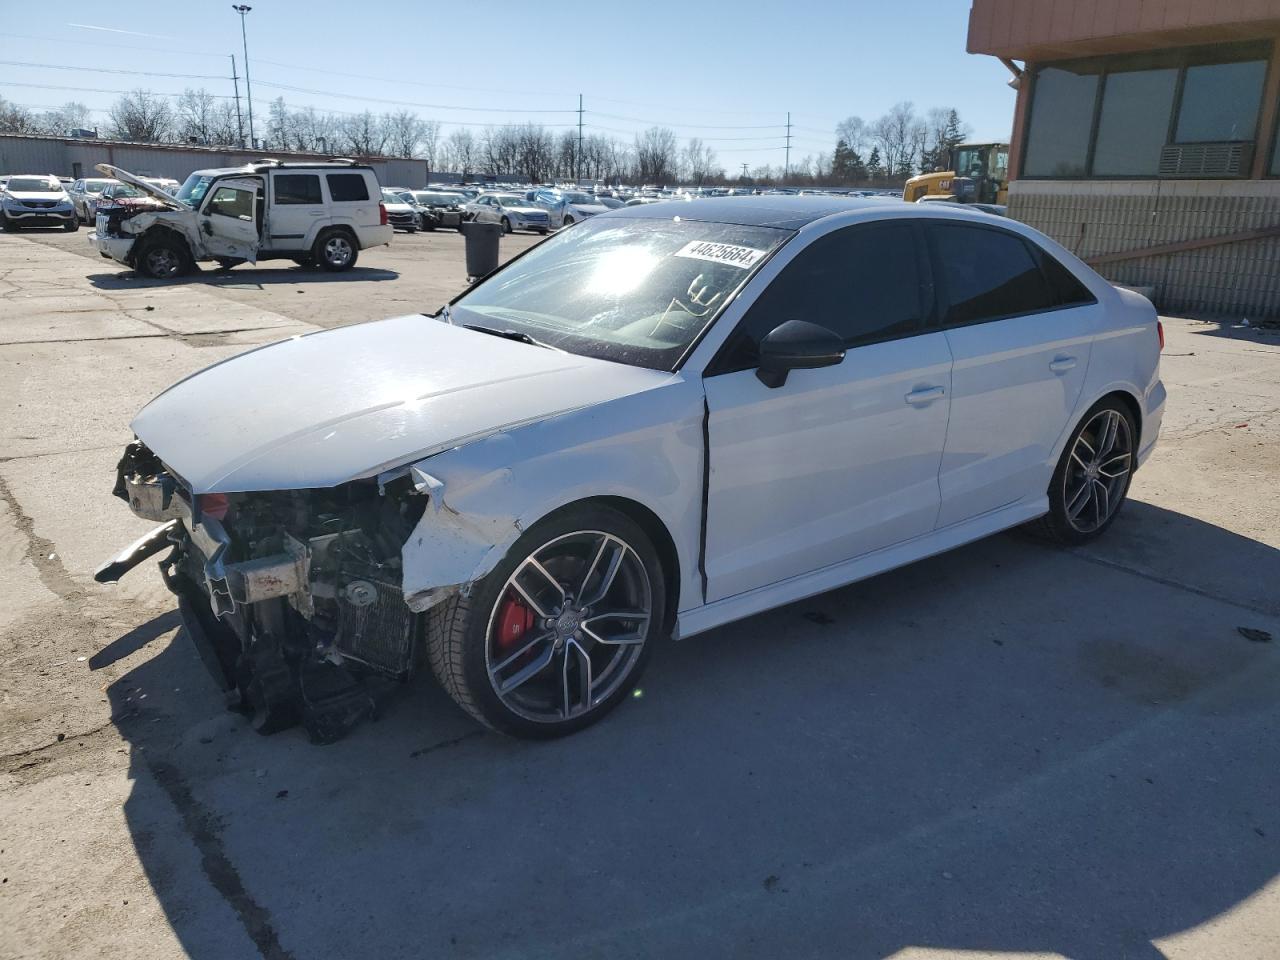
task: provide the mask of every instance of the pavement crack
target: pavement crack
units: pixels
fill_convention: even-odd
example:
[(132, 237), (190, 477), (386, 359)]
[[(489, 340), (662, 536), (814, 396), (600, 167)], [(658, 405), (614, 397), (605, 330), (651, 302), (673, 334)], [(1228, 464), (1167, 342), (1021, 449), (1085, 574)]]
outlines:
[(85, 592), (78, 586), (67, 569), (53, 541), (40, 536), (35, 532), (33, 520), (25, 511), (12, 491), (6, 478), (0, 476), (0, 500), (7, 504), (13, 515), (15, 524), (25, 539), (25, 557), (35, 568), (43, 585), (60, 598), (68, 600), (79, 599)]
[(264, 960), (294, 960), (294, 955), (282, 946), (269, 912), (252, 898), (224, 847), (221, 836), (222, 821), (194, 796), (185, 778), (176, 766), (164, 760), (148, 757), (147, 767), (159, 785), (163, 788), (179, 814), (185, 829), (200, 852), (202, 869), (212, 885), (233, 910)]
[[(92, 737), (113, 726), (116, 721), (114, 717), (88, 730), (72, 734), (61, 735), (56, 739), (47, 743), (19, 751), (0, 755), (0, 760), (7, 765), (12, 761), (31, 758), (51, 749), (68, 743)], [(10, 768), (9, 772), (18, 769), (35, 765), (30, 762), (19, 763), (18, 768)], [(34, 762), (44, 762), (42, 758)]]
[(1276, 616), (1274, 611), (1215, 593), (1193, 585), (1136, 568), (1121, 562), (1073, 550), (1068, 551), (1068, 555), (1093, 564), (1127, 573), (1161, 585), (1199, 596), (1211, 600), (1268, 617)]
[(484, 735), (485, 730), (474, 730), (462, 735), (415, 750), (410, 753), (410, 758), (416, 758), (444, 749), (459, 745), (464, 742)]

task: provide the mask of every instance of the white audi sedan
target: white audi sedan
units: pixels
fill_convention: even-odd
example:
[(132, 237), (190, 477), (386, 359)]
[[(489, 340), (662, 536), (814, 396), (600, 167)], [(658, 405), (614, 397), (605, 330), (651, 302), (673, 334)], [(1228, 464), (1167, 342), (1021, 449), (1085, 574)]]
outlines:
[(1110, 285), (1062, 247), (1020, 223), (954, 207), (828, 197), (765, 196), (647, 205), (605, 213), (532, 248), (431, 316), (413, 315), (300, 336), (217, 364), (172, 386), (138, 413), (114, 491), (160, 527), (98, 572), (108, 582), (156, 552), (190, 635), (216, 680), (264, 732), (301, 720), (316, 741), (335, 739), (372, 709), (371, 676), (410, 677), (421, 662), (475, 720), (513, 735), (547, 738), (594, 723), (630, 694), (660, 636), (689, 636), (1026, 523), (1057, 542), (1078, 545), (1102, 534), (1121, 510), (1133, 473), (1154, 448), (1166, 396), (1157, 371), (1162, 332), (1148, 300)]

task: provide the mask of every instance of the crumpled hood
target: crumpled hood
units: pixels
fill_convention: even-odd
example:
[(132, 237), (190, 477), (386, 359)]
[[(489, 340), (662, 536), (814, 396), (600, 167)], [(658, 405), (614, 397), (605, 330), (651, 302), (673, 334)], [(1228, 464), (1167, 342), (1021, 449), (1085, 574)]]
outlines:
[(672, 374), (554, 351), (452, 326), (419, 314), (300, 336), (230, 358), (178, 382), (145, 406), (131, 424), (135, 434), (197, 493), (257, 491), (329, 487), (408, 463), (507, 427), (649, 389), (671, 380)]

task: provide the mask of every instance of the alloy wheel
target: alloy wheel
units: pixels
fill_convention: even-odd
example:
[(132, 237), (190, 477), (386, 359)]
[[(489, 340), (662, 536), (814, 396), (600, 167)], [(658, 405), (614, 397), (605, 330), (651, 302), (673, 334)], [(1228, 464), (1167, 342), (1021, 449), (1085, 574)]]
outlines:
[(1115, 409), (1105, 409), (1098, 412), (1077, 436), (1064, 477), (1064, 502), (1068, 521), (1078, 533), (1090, 533), (1099, 529), (1109, 521), (1121, 504), (1133, 464), (1132, 436), (1128, 419)]
[(327, 262), (335, 266), (340, 266), (345, 264), (351, 259), (352, 249), (350, 242), (344, 236), (333, 236), (328, 239), (324, 246), (324, 255)]
[(614, 694), (627, 679), (641, 655), (653, 614), (652, 591), (647, 570), (635, 550), (618, 536), (600, 531), (579, 531), (555, 538), (524, 559), (509, 577), (490, 614), (486, 635), (486, 666), (491, 687), (503, 704), (515, 714), (533, 722), (556, 723), (582, 716)]
[(167, 246), (160, 246), (149, 249), (145, 255), (148, 275), (158, 278), (168, 278), (177, 274), (180, 268), (180, 259), (176, 251)]

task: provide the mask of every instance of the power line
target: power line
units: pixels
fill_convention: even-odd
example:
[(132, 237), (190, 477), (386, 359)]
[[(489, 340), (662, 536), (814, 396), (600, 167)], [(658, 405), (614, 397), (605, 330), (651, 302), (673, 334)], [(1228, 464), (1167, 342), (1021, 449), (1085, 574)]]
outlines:
[(571, 115), (577, 112), (572, 109), (562, 109), (514, 110), (508, 107), (463, 107), (365, 96), (327, 91), (259, 80), (259, 85), (285, 91), (325, 97), (412, 107), (423, 109), (473, 112), (539, 114), (552, 114)]
[(129, 75), (175, 79), (192, 79), (226, 81), (227, 77), (215, 75), (202, 75), (129, 70), (112, 68), (97, 68), (58, 64), (45, 64), (0, 60), (0, 66), (12, 66), (30, 68), (64, 70), (121, 75)]
[(226, 54), (215, 54), (199, 51), (172, 48), (166, 45), (162, 48), (128, 44), (118, 44), (95, 40), (78, 40), (64, 37), (56, 38), (6, 33), (6, 38), (13, 39), (21, 39), (52, 42), (60, 45), (66, 43), (99, 47), (109, 47), (136, 50), (159, 54), (172, 54), (202, 56), (213, 58), (220, 58)]
[[(29, 83), (12, 81), (0, 81), (0, 86), (6, 86), (35, 89), (55, 90), (73, 92), (82, 92), (106, 94), (123, 95), (134, 93), (133, 90), (112, 89)], [(180, 98), (185, 94), (160, 92), (148, 90), (146, 92), (154, 96), (170, 98)], [(230, 100), (234, 98), (230, 95), (207, 94), (217, 99)]]
[(652, 125), (710, 130), (741, 130), (764, 129), (778, 129), (779, 124), (753, 125), (732, 125), (728, 126), (699, 124), (679, 124), (594, 111), (589, 111), (598, 116), (613, 119)]

